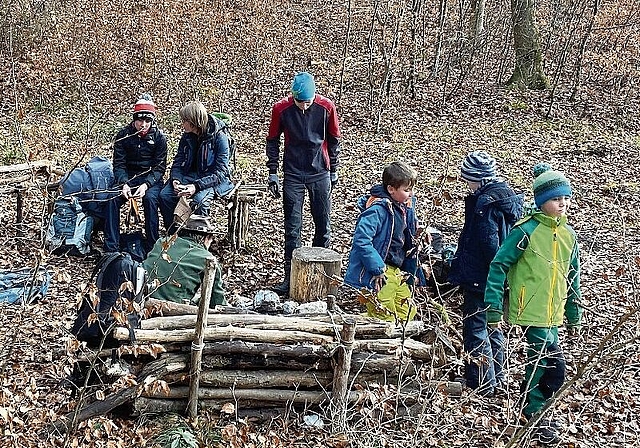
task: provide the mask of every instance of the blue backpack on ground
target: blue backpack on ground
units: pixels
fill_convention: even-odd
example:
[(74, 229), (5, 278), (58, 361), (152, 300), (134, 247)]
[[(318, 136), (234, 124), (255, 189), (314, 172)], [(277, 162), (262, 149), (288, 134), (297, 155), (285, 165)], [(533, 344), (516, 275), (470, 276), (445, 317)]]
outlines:
[(119, 193), (113, 190), (114, 182), (114, 178), (112, 162), (107, 158), (100, 156), (95, 156), (89, 160), (84, 167), (79, 167), (74, 169), (65, 176), (61, 185), (62, 189), (62, 196), (77, 196), (83, 208), (87, 202), (96, 201), (101, 202), (112, 198)]
[(87, 342), (91, 346), (115, 347), (121, 343), (110, 335), (115, 325), (128, 326), (130, 334), (130, 338), (134, 343), (135, 337), (133, 329), (138, 328), (141, 319), (147, 292), (147, 274), (142, 263), (133, 260), (128, 253), (112, 252), (104, 255), (98, 262), (93, 271), (90, 282), (95, 278), (97, 290), (97, 294), (86, 293), (74, 322), (71, 332), (78, 340)]
[(39, 267), (37, 272), (29, 268), (25, 268), (14, 271), (0, 270), (0, 303), (29, 304), (44, 297), (48, 289), (51, 279), (51, 274), (43, 267)]
[(48, 250), (55, 255), (61, 255), (65, 253), (77, 256), (83, 256), (89, 254), (91, 250), (90, 244), (94, 221), (93, 217), (85, 213), (76, 197), (72, 197), (66, 198), (62, 197), (55, 200), (54, 205), (53, 214), (47, 230), (45, 241)]
[(91, 252), (90, 242), (96, 215), (101, 217), (105, 202), (117, 196), (118, 192), (113, 189), (114, 179), (112, 164), (106, 157), (97, 156), (90, 159), (84, 167), (79, 167), (72, 170), (64, 177), (61, 183), (61, 195), (54, 203), (53, 215), (46, 234), (46, 245), (50, 252), (57, 255), (65, 253), (78, 256), (86, 255)]

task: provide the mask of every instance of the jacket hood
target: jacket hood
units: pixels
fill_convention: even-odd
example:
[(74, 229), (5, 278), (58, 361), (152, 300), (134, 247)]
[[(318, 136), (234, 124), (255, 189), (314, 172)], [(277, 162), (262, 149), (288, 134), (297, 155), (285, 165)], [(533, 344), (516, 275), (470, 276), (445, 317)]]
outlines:
[(364, 211), (367, 207), (367, 203), (371, 197), (379, 198), (390, 202), (391, 199), (388, 193), (381, 183), (373, 186), (370, 190), (369, 194), (364, 195), (359, 198), (357, 202), (357, 206), (360, 211)]
[(487, 184), (479, 189), (477, 193), (479, 196), (477, 207), (482, 208), (492, 206), (503, 213), (508, 222), (515, 222), (523, 216), (524, 210), (524, 193), (515, 193), (504, 181), (498, 180)]

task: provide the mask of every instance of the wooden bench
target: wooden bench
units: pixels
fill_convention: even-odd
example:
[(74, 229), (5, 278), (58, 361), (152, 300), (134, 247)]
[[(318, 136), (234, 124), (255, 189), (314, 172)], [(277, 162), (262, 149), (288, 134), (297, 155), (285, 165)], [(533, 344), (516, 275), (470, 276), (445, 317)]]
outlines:
[[(33, 186), (50, 191), (50, 183), (48, 182), (53, 174), (60, 176), (65, 172), (53, 162), (48, 160), (41, 160), (37, 161), (29, 162), (19, 164), (0, 166), (0, 194), (16, 194), (16, 224), (22, 223), (23, 219), (24, 195), (28, 187)], [(44, 182), (38, 180), (38, 177), (45, 177)]]
[(236, 185), (232, 191), (223, 198), (228, 201), (227, 206), (228, 211), (227, 238), (233, 250), (238, 250), (245, 247), (247, 237), (250, 223), (249, 215), (251, 206), (261, 199), (265, 197), (267, 191), (267, 187), (262, 185), (246, 185), (242, 179)]

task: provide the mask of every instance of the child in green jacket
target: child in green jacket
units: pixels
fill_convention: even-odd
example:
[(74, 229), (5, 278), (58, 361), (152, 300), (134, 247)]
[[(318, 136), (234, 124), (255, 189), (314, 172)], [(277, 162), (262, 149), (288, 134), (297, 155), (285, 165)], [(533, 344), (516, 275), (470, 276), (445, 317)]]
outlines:
[[(559, 344), (558, 327), (566, 316), (570, 334), (577, 334), (581, 320), (579, 277), (579, 255), (575, 232), (567, 224), (566, 212), (570, 205), (572, 193), (570, 183), (562, 173), (550, 169), (536, 176), (533, 185), (534, 198), (537, 209), (516, 224), (498, 251), (490, 266), (485, 293), (485, 303), (488, 307), (487, 318), (489, 325), (497, 325), (502, 320), (505, 279), (509, 286), (508, 323), (523, 326), (528, 346), (526, 368), (522, 388), (525, 397), (523, 413), (528, 420), (544, 406), (546, 401), (561, 387), (565, 379), (565, 360)], [(541, 419), (534, 434), (538, 440), (544, 443), (555, 443), (560, 439), (555, 429), (557, 424), (547, 419)]]

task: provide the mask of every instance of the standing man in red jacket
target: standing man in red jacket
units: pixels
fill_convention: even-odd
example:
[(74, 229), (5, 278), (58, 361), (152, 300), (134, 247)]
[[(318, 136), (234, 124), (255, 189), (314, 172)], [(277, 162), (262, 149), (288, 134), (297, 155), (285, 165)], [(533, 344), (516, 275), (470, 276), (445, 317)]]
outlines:
[(280, 137), (284, 133), (284, 147), (282, 161), (283, 178), (282, 191), (284, 214), (285, 242), (284, 261), (284, 281), (272, 289), (280, 295), (287, 295), (289, 291), (290, 272), (293, 249), (301, 246), (302, 215), (306, 189), (309, 195), (310, 207), (315, 229), (312, 245), (319, 247), (329, 247), (331, 240), (330, 214), (331, 208), (330, 192), (338, 181), (337, 169), (340, 146), (340, 132), (336, 108), (334, 103), (326, 97), (315, 93), (315, 82), (313, 76), (307, 72), (299, 72), (294, 77), (290, 95), (277, 102), (272, 108), (270, 125), (266, 141), (267, 166), (269, 170), (268, 185), (270, 193), (276, 198), (280, 198), (280, 184), (278, 174), (280, 155)]

